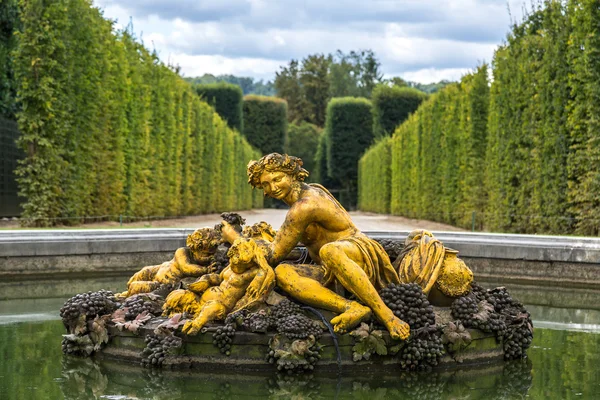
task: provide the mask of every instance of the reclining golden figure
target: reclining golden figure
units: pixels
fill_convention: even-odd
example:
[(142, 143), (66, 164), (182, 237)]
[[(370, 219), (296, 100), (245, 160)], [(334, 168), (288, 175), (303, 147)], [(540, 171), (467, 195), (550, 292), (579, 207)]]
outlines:
[(265, 298), (275, 285), (275, 273), (265, 259), (264, 251), (254, 239), (239, 237), (234, 242), (227, 254), (230, 259), (230, 264), (219, 274), (207, 274), (188, 286), (187, 290), (181, 289), (170, 292), (163, 307), (164, 314), (171, 315), (181, 312), (188, 312), (196, 317), (184, 325), (182, 331), (189, 335), (195, 335), (205, 324), (214, 320), (223, 320), (229, 313), (239, 310)]
[[(383, 248), (375, 241), (362, 234), (354, 224), (347, 212), (335, 198), (321, 185), (303, 183), (308, 173), (302, 166), (302, 160), (296, 157), (272, 153), (248, 164), (249, 182), (252, 186), (263, 189), (266, 195), (283, 201), (290, 207), (285, 220), (268, 249), (267, 259), (272, 266), (277, 266), (275, 271), (279, 287), (302, 303), (339, 313), (331, 322), (336, 332), (345, 332), (367, 319), (374, 313), (378, 319), (388, 330), (393, 339), (407, 339), (410, 331), (408, 324), (396, 317), (380, 298), (377, 290), (391, 283), (399, 283), (399, 278)], [(285, 263), (279, 264), (300, 242), (305, 245), (313, 261), (320, 265), (294, 265)], [(241, 235), (224, 221), (222, 231), (222, 238), (232, 243)], [(330, 289), (336, 280), (349, 292), (356, 296), (357, 301), (350, 301)]]
[(132, 276), (127, 283), (127, 291), (120, 294), (120, 297), (128, 297), (135, 294), (151, 292), (156, 289), (162, 284), (170, 284), (179, 282), (182, 278), (189, 277), (199, 277), (207, 273), (215, 271), (212, 265), (214, 260), (213, 256), (220, 242), (220, 237), (218, 232), (210, 228), (202, 228), (195, 231), (186, 238), (186, 247), (177, 249), (172, 260), (163, 263), (159, 265), (149, 266), (143, 268)]

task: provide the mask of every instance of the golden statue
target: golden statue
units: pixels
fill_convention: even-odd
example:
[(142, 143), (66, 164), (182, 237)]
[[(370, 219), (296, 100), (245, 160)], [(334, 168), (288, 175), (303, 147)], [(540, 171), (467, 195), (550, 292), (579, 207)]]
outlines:
[(188, 312), (196, 317), (184, 325), (182, 331), (189, 335), (195, 335), (205, 324), (214, 320), (223, 320), (230, 313), (248, 307), (255, 302), (264, 300), (275, 285), (275, 273), (266, 260), (264, 248), (260, 247), (254, 239), (239, 237), (234, 242), (227, 254), (230, 259), (230, 264), (219, 274), (207, 274), (188, 286), (187, 290), (179, 289), (170, 293), (164, 305), (164, 314), (171, 315), (180, 312)]
[(399, 276), (402, 283), (416, 283), (420, 285), (424, 293), (429, 294), (439, 305), (446, 305), (451, 299), (445, 300), (444, 297), (457, 297), (466, 294), (470, 289), (470, 285), (473, 280), (472, 272), (461, 259), (457, 258), (458, 251), (447, 248), (427, 230), (415, 230), (409, 234), (405, 242), (405, 247), (393, 265), (398, 268)]
[[(302, 166), (302, 160), (296, 157), (272, 153), (248, 164), (249, 183), (255, 187), (263, 189), (266, 195), (283, 201), (290, 207), (285, 220), (268, 249), (267, 259), (272, 266), (277, 266), (275, 272), (279, 287), (302, 303), (339, 313), (331, 322), (336, 332), (346, 332), (374, 314), (394, 339), (406, 339), (411, 331), (408, 324), (396, 317), (378, 296), (378, 290), (390, 284), (401, 282), (382, 246), (359, 231), (342, 205), (321, 185), (303, 183), (308, 173)], [(318, 265), (294, 265), (286, 263), (279, 264), (300, 242), (305, 245), (311, 257)], [(230, 225), (223, 221), (222, 238), (233, 244), (241, 235)], [(357, 301), (349, 300), (332, 290), (338, 281), (348, 292), (356, 296)]]
[(185, 277), (199, 277), (215, 270), (213, 256), (221, 240), (219, 233), (215, 230), (210, 228), (202, 228), (195, 231), (187, 237), (186, 246), (176, 250), (173, 259), (158, 265), (144, 267), (130, 278), (127, 284), (127, 290), (119, 295), (121, 297), (127, 297), (141, 293), (147, 293), (157, 289), (161, 284), (173, 284), (178, 282)]

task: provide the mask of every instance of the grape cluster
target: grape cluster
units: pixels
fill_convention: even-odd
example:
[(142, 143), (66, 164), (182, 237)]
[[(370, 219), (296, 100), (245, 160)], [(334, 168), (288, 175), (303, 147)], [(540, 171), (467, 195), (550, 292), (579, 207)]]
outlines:
[(227, 256), (230, 246), (231, 245), (227, 243), (223, 243), (225, 244), (220, 244), (217, 248), (213, 257), (217, 268), (215, 273), (219, 273), (229, 265), (229, 257)]
[(273, 318), (278, 319), (296, 314), (301, 313), (301, 309), (300, 305), (286, 298), (271, 308)]
[(475, 296), (476, 300), (479, 302), (485, 300), (487, 300), (488, 294), (487, 295), (487, 290), (475, 282), (471, 282), (471, 291), (470, 293)]
[(249, 314), (244, 318), (242, 326), (245, 329), (252, 332), (260, 332), (265, 333), (273, 326), (275, 326), (275, 320), (267, 314), (267, 312), (263, 310), (260, 310), (257, 312)]
[(267, 354), (267, 361), (272, 364), (277, 364), (277, 370), (281, 372), (285, 372), (289, 374), (302, 372), (313, 371), (315, 365), (321, 358), (321, 348), (316, 344), (308, 348), (304, 353), (304, 358), (281, 358), (277, 352), (271, 349)]
[(458, 298), (452, 302), (451, 307), (451, 311), (453, 318), (462, 321), (463, 323), (467, 323), (471, 321), (474, 314), (478, 312), (478, 302), (475, 296), (466, 295)]
[(435, 332), (430, 332), (414, 337), (408, 339), (400, 354), (400, 364), (402, 369), (411, 370), (428, 370), (437, 365), (441, 357), (444, 353), (444, 348), (440, 334)]
[(503, 338), (504, 356), (505, 359), (513, 359), (524, 358), (526, 355), (526, 351), (530, 346), (533, 339), (533, 331), (531, 327), (531, 319), (527, 316), (526, 318), (509, 326)]
[(319, 323), (308, 317), (302, 314), (294, 314), (282, 317), (276, 320), (276, 328), (278, 332), (284, 335), (289, 339), (305, 339), (312, 335), (318, 340), (321, 336), (323, 331)]
[(524, 310), (522, 304), (512, 298), (505, 287), (499, 287), (494, 289), (488, 290), (486, 300), (491, 304), (492, 304), (497, 312), (502, 312), (509, 308), (516, 308), (520, 310)]
[(161, 305), (155, 302), (145, 299), (143, 295), (133, 295), (125, 300), (121, 307), (127, 310), (126, 312), (125, 320), (134, 320), (137, 316), (145, 311), (150, 314), (156, 316), (161, 315), (162, 312)]
[(382, 246), (392, 261), (396, 259), (401, 252), (404, 246), (403, 241), (392, 239), (378, 239), (379, 244)]
[(86, 315), (88, 317), (94, 317), (97, 315), (104, 315), (112, 313), (118, 306), (114, 295), (111, 291), (101, 290), (97, 292), (89, 292), (75, 295), (64, 303), (63, 307), (60, 310), (60, 316), (67, 327), (69, 321), (77, 320), (81, 314)]
[(145, 367), (157, 366), (158, 367), (162, 366), (165, 359), (169, 354), (172, 354), (173, 350), (182, 347), (182, 342), (181, 338), (171, 335), (165, 336), (147, 335), (145, 339), (146, 346), (142, 352), (142, 356), (141, 365)]
[(379, 293), (383, 301), (393, 312), (396, 316), (410, 325), (411, 329), (417, 329), (428, 326), (435, 325), (435, 315), (433, 309), (428, 300), (426, 295), (418, 284), (412, 283), (410, 284), (391, 284), (381, 290)]
[(226, 324), (215, 331), (212, 336), (214, 345), (219, 348), (220, 352), (228, 356), (230, 355), (231, 344), (233, 340), (235, 333), (235, 329), (234, 324)]
[(90, 346), (83, 345), (83, 346), (76, 341), (71, 339), (67, 335), (63, 337), (61, 342), (62, 352), (66, 354), (78, 356), (89, 356), (93, 349), (90, 344)]

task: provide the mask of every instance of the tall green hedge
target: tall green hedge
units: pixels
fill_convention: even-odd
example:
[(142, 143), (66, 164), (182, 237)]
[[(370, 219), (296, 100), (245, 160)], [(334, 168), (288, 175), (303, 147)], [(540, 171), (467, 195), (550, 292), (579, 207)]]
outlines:
[[(466, 76), (458, 83), (450, 85), (434, 95), (428, 100), (397, 129), (391, 141), (392, 164), (391, 201), (390, 207), (392, 213), (417, 218), (425, 218), (449, 223), (470, 228), (472, 211), (483, 212), (484, 202), (484, 182), (483, 177), (485, 162), (483, 156), (486, 146), (489, 93), (487, 77), (487, 66), (483, 65), (474, 73)], [(366, 170), (361, 176), (365, 179), (374, 179), (377, 173), (365, 163)]]
[(19, 29), (20, 25), (18, 14), (18, 0), (3, 0), (0, 3), (0, 117), (14, 119), (16, 110), (16, 83), (12, 63), (12, 52), (15, 48), (16, 44), (16, 37), (13, 33)]
[[(450, 85), (424, 103), (395, 133), (392, 140), (392, 213), (441, 221), (468, 228), (475, 222), (476, 228), (497, 231), (531, 233), (569, 233), (600, 235), (600, 96), (600, 10), (595, 0), (571, 0), (564, 2), (547, 0), (530, 12), (521, 23), (514, 25), (505, 43), (496, 50), (493, 61), (493, 79), (490, 87), (485, 66), (464, 77), (459, 84)], [(376, 167), (361, 160), (361, 180), (374, 179)]]
[(358, 161), (360, 157), (372, 143), (374, 139), (372, 117), (372, 107), (370, 101), (364, 98), (344, 97), (332, 99), (328, 104), (325, 130), (326, 140), (327, 168), (328, 176), (340, 182), (340, 186), (343, 191), (340, 195), (344, 205), (348, 205), (349, 208), (355, 208), (357, 200)]
[(273, 152), (284, 153), (287, 143), (287, 104), (284, 100), (272, 97), (252, 95), (244, 96), (243, 108), (244, 122), (244, 135), (247, 139), (249, 143), (258, 149), (264, 154), (268, 154)]
[(311, 175), (307, 178), (307, 182), (315, 182), (316, 166), (316, 160), (315, 155), (318, 149), (318, 145), (322, 131), (318, 126), (305, 122), (301, 122), (299, 123), (292, 123), (288, 125), (288, 144), (286, 153), (294, 156), (299, 157), (303, 160), (303, 166)]
[(420, 104), (427, 98), (426, 94), (414, 88), (393, 86), (391, 87), (383, 84), (375, 87), (372, 93), (373, 117), (373, 130), (376, 137), (379, 137), (392, 135), (395, 130), (401, 123), (407, 119), (410, 114), (417, 110)]
[(227, 123), (231, 129), (235, 129), (239, 132), (243, 132), (243, 93), (240, 86), (223, 82), (219, 82), (212, 84), (200, 84), (194, 85), (197, 94), (205, 101), (214, 107), (216, 111)]
[(387, 136), (380, 140), (366, 151), (359, 161), (358, 180), (358, 208), (361, 210), (387, 214), (390, 212), (391, 190), (391, 164), (392, 160), (391, 147), (391, 137)]
[(87, 0), (59, 0), (51, 2), (34, 0), (21, 3), (22, 32), (18, 36), (19, 44), (16, 50), (14, 66), (22, 111), (17, 114), (22, 135), (19, 142), (26, 154), (17, 171), (21, 195), (26, 199), (23, 216), (31, 225), (81, 222), (85, 216), (112, 216), (122, 214), (133, 216), (165, 216), (250, 208), (253, 202), (246, 180), (245, 171), (235, 159), (257, 154), (240, 134), (230, 129), (208, 104), (201, 101), (190, 85), (125, 32), (114, 33), (112, 24)]

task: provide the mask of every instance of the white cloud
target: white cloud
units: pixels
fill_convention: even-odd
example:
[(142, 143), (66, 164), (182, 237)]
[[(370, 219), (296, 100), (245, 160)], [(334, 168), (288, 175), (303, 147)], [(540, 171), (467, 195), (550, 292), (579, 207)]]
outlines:
[[(95, 4), (104, 8), (106, 17), (118, 20), (119, 25), (126, 26), (132, 16), (134, 30), (147, 46), (156, 49), (163, 61), (180, 65), (185, 76), (194, 76), (202, 73), (247, 75), (259, 78), (273, 79), (276, 71), (291, 59), (301, 59), (313, 53), (332, 53), (339, 49), (345, 52), (363, 49), (372, 49), (381, 62), (384, 74), (419, 81), (433, 79), (438, 76), (446, 79), (459, 78), (462, 73), (473, 69), (482, 61), (491, 61), (495, 47), (499, 44), (509, 28), (509, 17), (505, 0), (373, 0), (367, 1), (335, 0), (95, 0)], [(508, 0), (514, 17), (521, 8), (521, 0)]]

